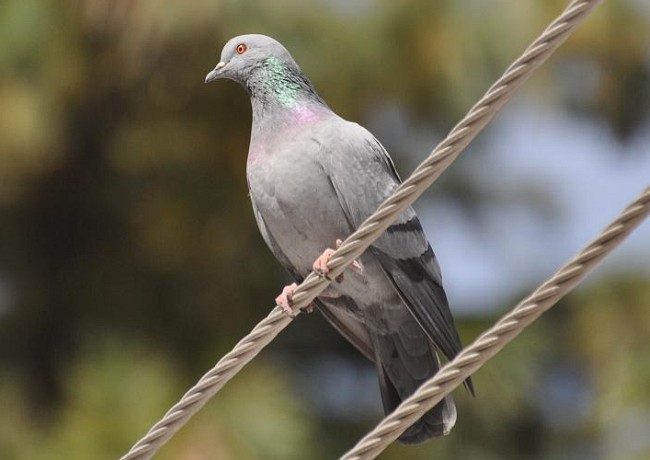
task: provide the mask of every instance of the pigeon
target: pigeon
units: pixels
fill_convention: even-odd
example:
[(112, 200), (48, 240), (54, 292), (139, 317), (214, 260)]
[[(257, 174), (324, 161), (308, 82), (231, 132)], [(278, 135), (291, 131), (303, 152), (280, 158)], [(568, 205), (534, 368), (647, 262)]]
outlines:
[[(224, 46), (219, 64), (206, 76), (205, 83), (224, 78), (238, 82), (248, 91), (252, 106), (252, 124), (246, 171), (253, 212), (264, 241), (296, 283), (286, 287), (276, 301), (290, 312), (291, 296), (297, 285), (313, 270), (327, 276), (327, 262), (334, 251), (330, 248), (352, 233), (401, 183), (393, 162), (380, 142), (366, 129), (337, 115), (323, 100), (284, 46), (272, 38), (256, 33), (231, 38)], [(413, 208), (408, 208), (345, 272), (314, 300), (313, 304), (337, 330), (376, 366), (384, 409), (389, 414), (440, 368), (439, 352), (450, 361), (462, 348), (442, 283), (440, 267)], [(456, 422), (457, 414), (453, 398), (449, 394), (401, 435), (400, 441), (407, 444), (421, 443), (430, 438), (447, 435)], [(464, 385), (474, 395), (472, 382), (468, 378)]]

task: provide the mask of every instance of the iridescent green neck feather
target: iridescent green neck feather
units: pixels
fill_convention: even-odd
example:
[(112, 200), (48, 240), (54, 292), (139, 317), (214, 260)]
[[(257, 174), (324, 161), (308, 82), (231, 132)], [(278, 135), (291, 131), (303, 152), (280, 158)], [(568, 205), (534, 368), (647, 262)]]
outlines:
[(272, 92), (277, 98), (278, 102), (285, 106), (290, 107), (295, 105), (297, 101), (297, 94), (302, 86), (290, 77), (287, 69), (276, 57), (270, 57), (264, 61), (263, 68), (266, 81)]
[(287, 63), (276, 57), (272, 56), (264, 60), (251, 74), (245, 85), (251, 95), (254, 107), (259, 104), (258, 110), (273, 105), (288, 108), (294, 108), (300, 104), (314, 102), (325, 105), (309, 81), (295, 64)]

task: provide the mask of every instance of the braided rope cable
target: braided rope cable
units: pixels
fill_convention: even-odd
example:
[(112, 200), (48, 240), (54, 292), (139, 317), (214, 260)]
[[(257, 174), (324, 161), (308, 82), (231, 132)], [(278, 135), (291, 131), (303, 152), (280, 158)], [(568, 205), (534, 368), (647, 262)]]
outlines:
[[(330, 272), (327, 278), (312, 271), (295, 291), (292, 298), (293, 318), (318, 295), (339, 275), (376, 240), (387, 227), (427, 189), (458, 156), (529, 76), (542, 64), (601, 0), (581, 1), (574, 0), (566, 9), (524, 52), (507, 70), (427, 158), (396, 190), (334, 253), (328, 264)], [(292, 318), (276, 306), (264, 319), (190, 389), (130, 450), (120, 460), (148, 460), (221, 388), (248, 363), (290, 323)]]
[(355, 447), (342, 456), (340, 460), (365, 460), (375, 458), (410, 426), (473, 373), (481, 367), (543, 313), (554, 305), (569, 292), (610, 252), (630, 234), (650, 213), (650, 186), (635, 200), (591, 243), (584, 248), (575, 258), (558, 270), (555, 274), (515, 307), (512, 311), (500, 319), (492, 328), (485, 332), (421, 386), (368, 434), (357, 443)]

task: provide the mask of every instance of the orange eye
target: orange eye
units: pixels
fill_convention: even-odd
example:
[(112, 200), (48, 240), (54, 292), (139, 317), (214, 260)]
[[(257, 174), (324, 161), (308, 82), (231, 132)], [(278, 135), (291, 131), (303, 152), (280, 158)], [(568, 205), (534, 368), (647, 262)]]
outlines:
[(237, 45), (236, 50), (237, 54), (242, 54), (247, 50), (247, 46), (245, 44), (241, 43), (242, 44)]

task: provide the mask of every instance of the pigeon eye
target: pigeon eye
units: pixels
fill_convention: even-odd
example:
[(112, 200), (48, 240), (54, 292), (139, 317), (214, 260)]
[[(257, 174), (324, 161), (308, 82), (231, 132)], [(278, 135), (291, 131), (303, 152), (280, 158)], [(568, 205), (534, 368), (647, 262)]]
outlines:
[(247, 50), (247, 46), (245, 44), (241, 43), (242, 44), (237, 45), (236, 50), (237, 54), (242, 54)]

